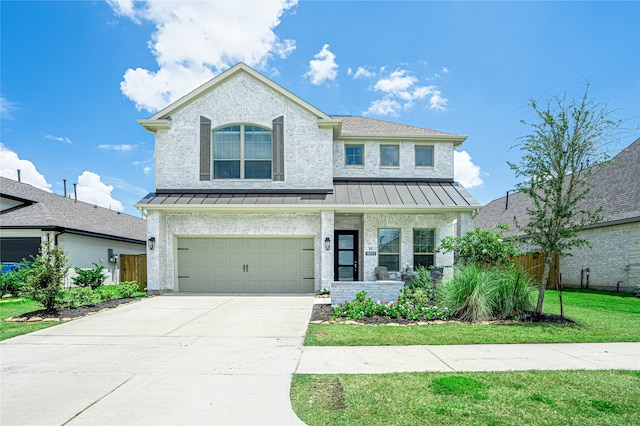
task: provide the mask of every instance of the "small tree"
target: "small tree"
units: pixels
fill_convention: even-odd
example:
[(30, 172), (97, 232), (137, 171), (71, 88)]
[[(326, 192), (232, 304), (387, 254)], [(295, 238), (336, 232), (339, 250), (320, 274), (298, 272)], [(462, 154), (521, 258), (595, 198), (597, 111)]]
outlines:
[(529, 103), (539, 121), (534, 123), (522, 122), (532, 128), (532, 133), (519, 139), (514, 145), (525, 152), (518, 164), (508, 163), (517, 176), (525, 180), (515, 187), (531, 198), (534, 207), (527, 209), (530, 220), (526, 223), (515, 223), (529, 238), (529, 242), (538, 247), (545, 257), (544, 269), (540, 284), (536, 312), (541, 314), (553, 254), (568, 255), (571, 248), (588, 245), (588, 241), (579, 237), (578, 232), (602, 220), (602, 206), (580, 204), (589, 194), (589, 178), (596, 167), (605, 164), (608, 157), (606, 148), (622, 125), (622, 120), (612, 119), (613, 112), (605, 106), (596, 103), (588, 97), (588, 83), (584, 95), (576, 100), (567, 101), (565, 96), (553, 96), (543, 107), (533, 98)]
[(63, 250), (56, 246), (51, 246), (50, 243), (44, 243), (37, 257), (34, 258), (31, 268), (27, 277), (26, 290), (28, 297), (42, 304), (48, 310), (52, 310), (55, 308), (56, 298), (59, 297), (62, 291), (64, 278), (69, 268), (67, 264), (68, 259)]
[(505, 265), (510, 263), (509, 257), (513, 256), (517, 253), (516, 236), (503, 236), (502, 231), (508, 231), (509, 225), (499, 225), (495, 227), (500, 230), (500, 232), (493, 231), (485, 229), (473, 229), (465, 232), (464, 235), (457, 237), (448, 236), (443, 238), (438, 249), (439, 252), (446, 253), (453, 252), (459, 262), (464, 263), (475, 263), (481, 266), (495, 266), (501, 264)]

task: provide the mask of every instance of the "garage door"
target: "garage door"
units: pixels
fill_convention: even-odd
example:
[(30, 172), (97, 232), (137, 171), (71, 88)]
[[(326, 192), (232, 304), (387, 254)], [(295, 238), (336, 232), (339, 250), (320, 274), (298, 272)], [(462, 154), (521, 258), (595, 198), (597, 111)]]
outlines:
[(178, 292), (231, 292), (254, 293), (309, 293), (314, 291), (314, 259), (313, 238), (178, 238)]

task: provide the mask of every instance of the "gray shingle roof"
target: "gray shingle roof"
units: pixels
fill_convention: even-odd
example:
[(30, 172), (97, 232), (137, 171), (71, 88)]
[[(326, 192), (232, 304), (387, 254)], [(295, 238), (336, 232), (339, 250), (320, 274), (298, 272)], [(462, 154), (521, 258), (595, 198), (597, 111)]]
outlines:
[[(606, 219), (598, 226), (603, 226), (611, 222), (640, 221), (640, 137), (616, 156), (610, 164), (595, 169), (589, 180), (591, 185), (591, 191), (588, 197), (578, 208), (582, 209), (589, 206), (603, 206), (602, 214)], [(527, 208), (532, 208), (532, 203), (529, 197), (522, 193), (509, 194), (508, 201), (508, 209), (505, 209), (507, 201), (506, 196), (495, 200), (485, 205), (473, 221), (477, 228), (491, 229), (497, 224), (514, 224), (513, 216), (517, 217), (519, 222), (525, 222), (527, 215)], [(515, 232), (515, 226), (510, 229)]]
[(0, 177), (0, 194), (11, 198), (30, 201), (32, 204), (6, 210), (0, 213), (0, 228), (58, 228), (125, 240), (129, 240), (142, 243), (146, 243), (146, 220), (100, 207), (87, 203), (71, 199), (36, 188), (31, 185)]
[(405, 181), (336, 181), (332, 192), (284, 192), (232, 191), (182, 192), (151, 193), (136, 205), (147, 208), (167, 206), (191, 206), (196, 207), (237, 205), (252, 206), (278, 205), (343, 206), (370, 208), (380, 207), (417, 208), (477, 208), (479, 204), (464, 187), (456, 183), (448, 182)]
[(455, 137), (464, 139), (464, 136), (418, 127), (371, 118), (356, 116), (332, 116), (332, 118), (342, 120), (341, 136), (423, 136), (428, 137), (441, 136), (450, 138)]

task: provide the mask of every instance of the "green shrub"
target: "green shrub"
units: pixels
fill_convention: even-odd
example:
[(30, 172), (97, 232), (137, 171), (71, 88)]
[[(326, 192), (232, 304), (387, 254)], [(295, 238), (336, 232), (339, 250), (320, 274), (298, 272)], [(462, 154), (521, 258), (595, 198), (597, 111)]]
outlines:
[(119, 298), (128, 298), (133, 296), (139, 289), (138, 283), (135, 281), (126, 281), (120, 283), (117, 287), (117, 291), (119, 295)]
[(74, 308), (87, 305), (94, 305), (102, 300), (101, 295), (90, 288), (92, 287), (79, 287), (68, 290), (63, 290), (57, 300), (56, 305), (57, 308), (65, 308), (69, 307)]
[(411, 290), (421, 290), (428, 298), (430, 302), (435, 302), (437, 299), (437, 288), (429, 270), (422, 266), (418, 266), (416, 269), (417, 274), (416, 278), (412, 279), (410, 286)]
[(104, 266), (98, 264), (94, 262), (94, 269), (88, 269), (74, 268), (77, 275), (72, 278), (72, 282), (77, 286), (82, 287), (90, 287), (91, 289), (95, 289), (103, 285), (106, 279), (106, 275), (104, 275)]
[(462, 320), (475, 322), (496, 319), (502, 319), (511, 318), (517, 311), (533, 309), (532, 295), (536, 291), (530, 280), (519, 268), (512, 266), (485, 268), (473, 263), (468, 263), (455, 269), (452, 277), (443, 283), (441, 290), (441, 303), (450, 308), (452, 316)]
[(112, 300), (113, 299), (117, 299), (121, 297), (117, 285), (104, 285), (99, 287), (94, 290), (100, 297), (102, 301)]
[(64, 278), (69, 268), (67, 264), (68, 259), (63, 250), (56, 246), (51, 246), (50, 243), (45, 243), (42, 247), (39, 254), (34, 260), (28, 274), (25, 289), (25, 294), (31, 299), (40, 303), (48, 310), (55, 309), (56, 299), (61, 295)]
[(497, 227), (501, 232), (497, 232), (485, 229), (475, 229), (465, 232), (463, 236), (457, 237), (448, 236), (443, 238), (437, 251), (444, 253), (454, 252), (459, 263), (475, 263), (487, 266), (504, 265), (508, 265), (512, 263), (508, 258), (517, 254), (517, 240), (515, 236), (503, 236), (502, 231), (508, 231), (509, 225), (498, 225)]
[(0, 276), (0, 297), (3, 297), (7, 295), (15, 296), (19, 296), (23, 294), (26, 284), (26, 280), (30, 269), (29, 262), (23, 261), (24, 266), (18, 266), (17, 269), (6, 272)]

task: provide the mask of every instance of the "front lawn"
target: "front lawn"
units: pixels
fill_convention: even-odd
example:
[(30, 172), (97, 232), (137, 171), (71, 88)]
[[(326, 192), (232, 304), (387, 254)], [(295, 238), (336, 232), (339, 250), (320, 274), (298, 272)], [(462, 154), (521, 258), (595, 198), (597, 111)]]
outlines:
[(28, 299), (13, 298), (0, 299), (0, 341), (20, 335), (29, 333), (58, 324), (57, 322), (6, 322), (5, 319), (17, 316), (42, 309), (42, 304)]
[(517, 372), (467, 373), (401, 373), (374, 375), (294, 375), (291, 390), (292, 407), (301, 420), (310, 425), (422, 425), (426, 424), (503, 425), (527, 424), (610, 425), (640, 424), (640, 411), (636, 408), (640, 397), (640, 371), (521, 371)]
[[(640, 300), (631, 294), (587, 291), (565, 291), (563, 294), (565, 315), (576, 320), (577, 324), (561, 325), (547, 323), (518, 323), (498, 325), (478, 325), (454, 323), (402, 327), (349, 325), (341, 324), (309, 324), (305, 345), (314, 346), (367, 346), (390, 345), (433, 345), (456, 344), (518, 343), (603, 342), (617, 342), (640, 341)], [(556, 291), (547, 290), (545, 298), (544, 312), (558, 314), (560, 310)]]

